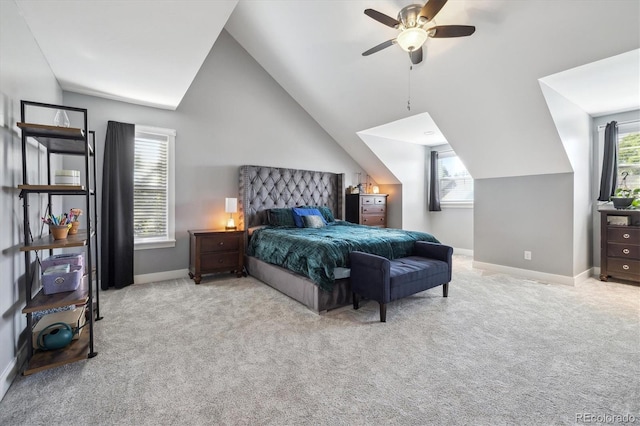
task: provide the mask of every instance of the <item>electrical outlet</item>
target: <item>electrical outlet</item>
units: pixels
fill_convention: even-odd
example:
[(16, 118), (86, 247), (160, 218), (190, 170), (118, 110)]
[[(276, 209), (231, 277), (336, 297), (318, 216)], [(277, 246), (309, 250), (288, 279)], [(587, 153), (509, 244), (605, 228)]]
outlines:
[(530, 251), (524, 251), (524, 259), (527, 260), (531, 260), (532, 258), (532, 252)]

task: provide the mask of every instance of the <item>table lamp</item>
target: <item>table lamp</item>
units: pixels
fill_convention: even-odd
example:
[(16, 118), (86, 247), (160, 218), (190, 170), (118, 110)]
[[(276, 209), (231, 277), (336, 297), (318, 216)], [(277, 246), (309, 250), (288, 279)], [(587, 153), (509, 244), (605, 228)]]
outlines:
[(225, 230), (236, 230), (237, 228), (234, 221), (233, 217), (233, 213), (237, 213), (237, 198), (225, 198), (225, 212), (229, 214), (229, 218), (226, 225)]

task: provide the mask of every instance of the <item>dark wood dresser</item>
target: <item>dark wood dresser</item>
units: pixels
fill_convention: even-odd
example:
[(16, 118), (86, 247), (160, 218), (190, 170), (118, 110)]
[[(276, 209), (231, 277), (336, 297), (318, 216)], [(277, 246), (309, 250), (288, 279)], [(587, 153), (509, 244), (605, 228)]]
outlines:
[(346, 220), (353, 223), (381, 227), (387, 227), (387, 194), (346, 194), (345, 211)]
[(612, 207), (603, 207), (599, 209), (601, 216), (601, 263), (600, 280), (605, 281), (610, 277), (636, 282), (640, 282), (640, 210), (616, 209)]
[(234, 271), (239, 278), (243, 275), (244, 261), (244, 231), (206, 230), (189, 230), (190, 240), (190, 249), (189, 276), (194, 280), (196, 284), (200, 284), (203, 274)]

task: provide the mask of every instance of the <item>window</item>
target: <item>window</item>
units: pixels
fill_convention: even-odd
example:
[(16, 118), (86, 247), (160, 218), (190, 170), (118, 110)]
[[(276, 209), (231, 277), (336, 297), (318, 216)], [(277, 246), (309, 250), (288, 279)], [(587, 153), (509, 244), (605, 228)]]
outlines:
[(175, 247), (174, 202), (174, 158), (175, 130), (143, 126), (136, 126), (135, 139), (134, 182), (134, 240), (136, 249), (145, 249), (169, 247)]
[(440, 197), (441, 204), (457, 205), (472, 205), (474, 197), (473, 179), (459, 158), (454, 151), (444, 151), (439, 153), (438, 160), (438, 173)]
[(628, 173), (625, 181), (626, 185), (629, 189), (640, 188), (640, 129), (637, 123), (631, 123), (634, 125), (620, 125), (618, 135), (618, 172), (617, 181), (619, 186), (623, 185), (624, 172)]

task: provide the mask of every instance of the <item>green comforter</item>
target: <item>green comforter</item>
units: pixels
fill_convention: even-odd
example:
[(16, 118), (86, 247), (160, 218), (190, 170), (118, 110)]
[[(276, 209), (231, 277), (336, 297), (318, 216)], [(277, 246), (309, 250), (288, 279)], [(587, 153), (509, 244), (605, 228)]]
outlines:
[(324, 290), (331, 291), (335, 280), (334, 267), (349, 267), (349, 253), (353, 251), (361, 251), (376, 254), (391, 259), (409, 256), (412, 252), (415, 240), (440, 242), (428, 233), (387, 228), (377, 228), (340, 221), (331, 223), (323, 228), (301, 228), (267, 227), (254, 231), (248, 245), (248, 254), (268, 263), (280, 266), (307, 277)]

